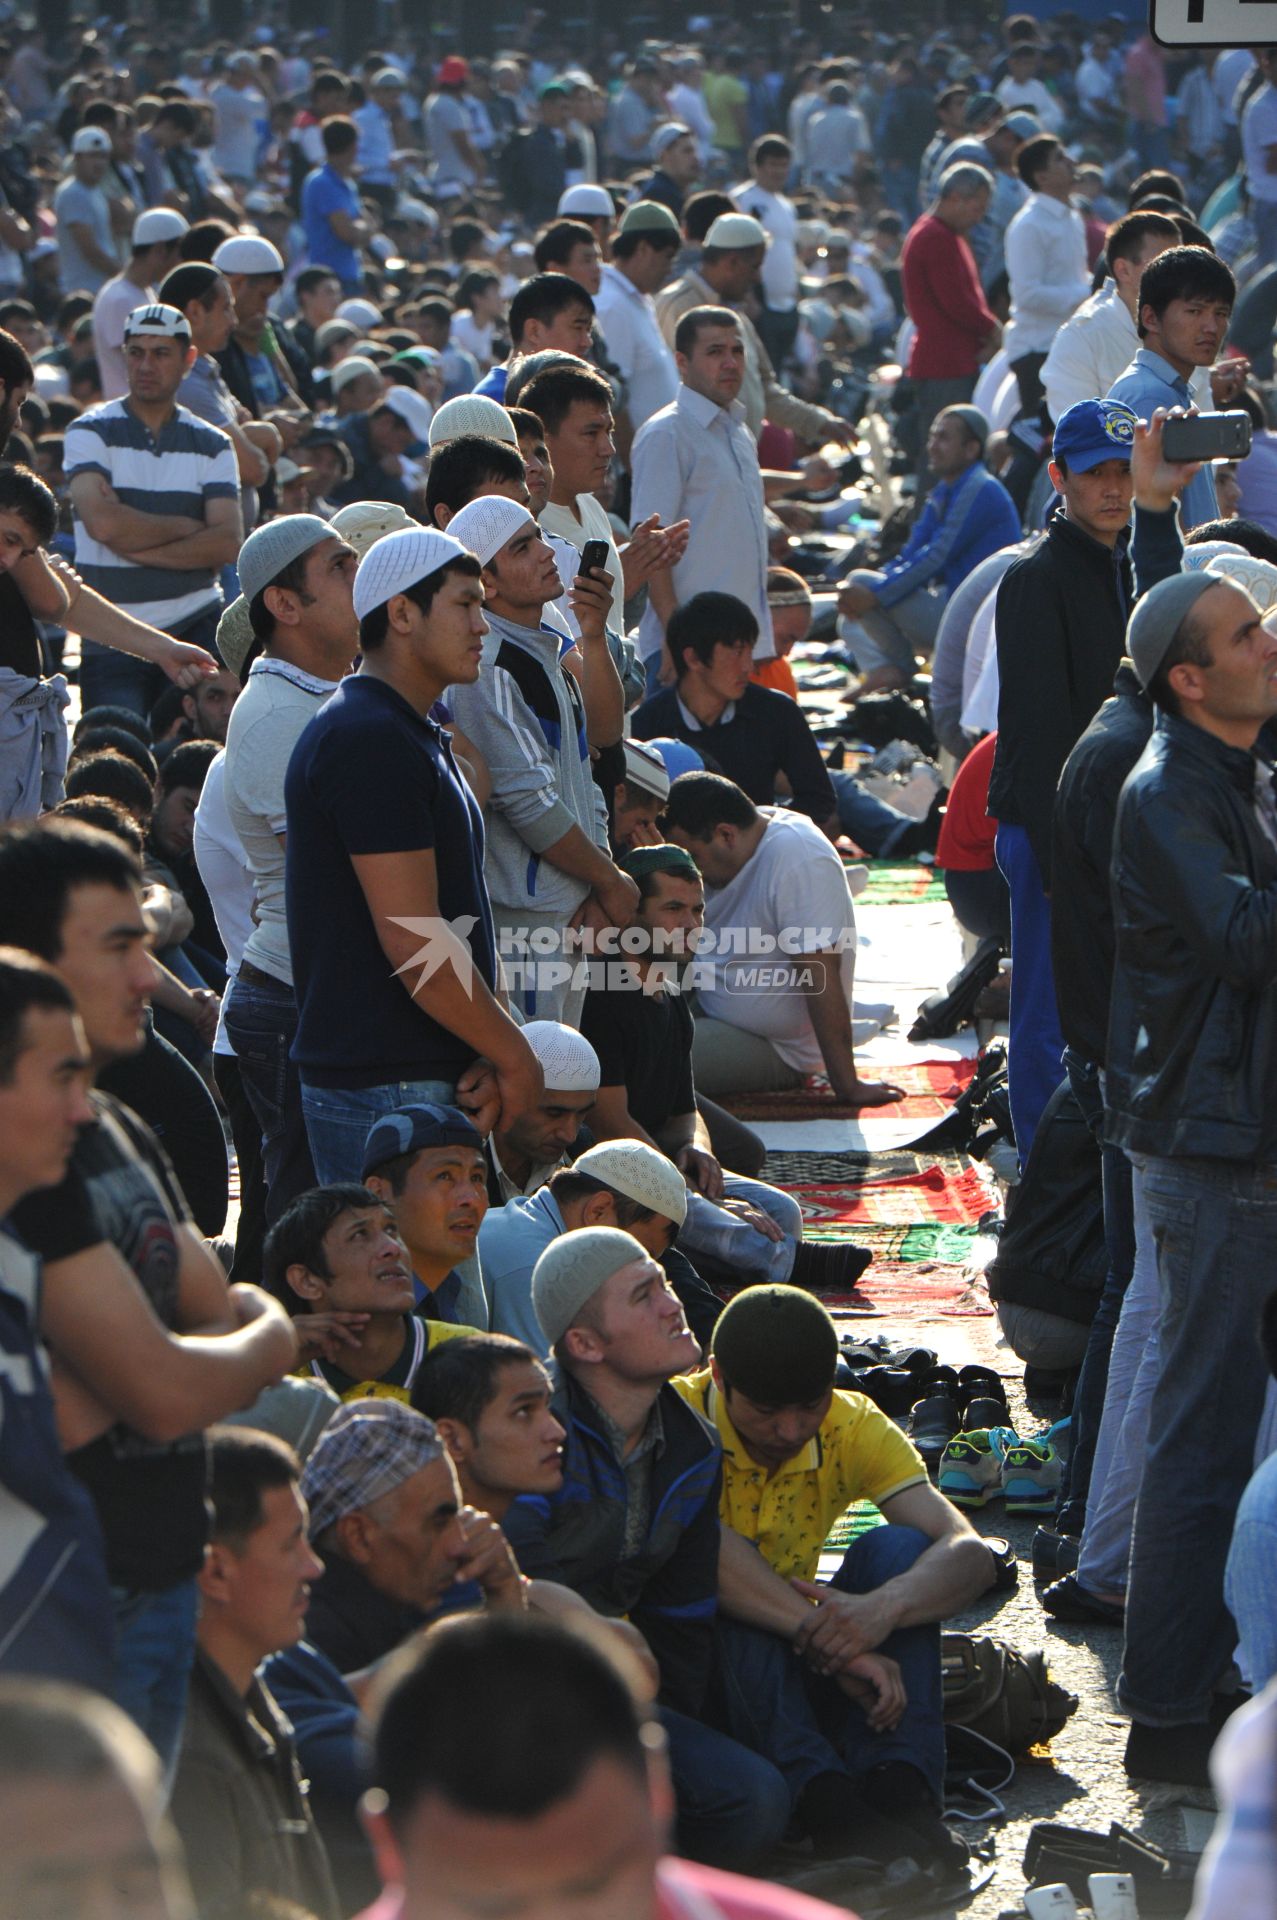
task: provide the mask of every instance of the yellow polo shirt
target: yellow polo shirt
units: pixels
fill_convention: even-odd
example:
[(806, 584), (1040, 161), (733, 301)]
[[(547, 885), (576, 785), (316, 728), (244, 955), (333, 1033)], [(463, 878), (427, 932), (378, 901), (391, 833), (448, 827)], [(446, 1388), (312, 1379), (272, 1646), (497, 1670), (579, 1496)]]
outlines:
[(911, 1486), (929, 1482), (925, 1465), (911, 1442), (875, 1404), (862, 1395), (835, 1389), (829, 1413), (812, 1442), (771, 1475), (750, 1458), (735, 1429), (709, 1368), (671, 1382), (685, 1400), (715, 1424), (723, 1447), (724, 1465), (720, 1520), (757, 1545), (770, 1565), (783, 1578), (816, 1579), (820, 1551), (832, 1527), (853, 1502), (864, 1499), (879, 1505)]

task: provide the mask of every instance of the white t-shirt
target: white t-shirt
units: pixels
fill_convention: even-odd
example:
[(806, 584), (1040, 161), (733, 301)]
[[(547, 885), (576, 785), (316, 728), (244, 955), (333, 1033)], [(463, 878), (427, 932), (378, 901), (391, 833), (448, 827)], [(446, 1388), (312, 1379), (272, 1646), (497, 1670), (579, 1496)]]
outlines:
[(432, 95), (426, 104), (425, 123), (427, 143), (434, 162), (434, 180), (436, 185), (472, 185), (477, 176), (463, 157), (457, 142), (456, 135), (470, 136), (471, 125), (464, 101), (445, 91)]
[(122, 274), (106, 282), (96, 296), (92, 317), (95, 356), (98, 362), (103, 400), (121, 399), (128, 390), (127, 368), (123, 348), (124, 324), (134, 308), (157, 301), (157, 291), (151, 287), (141, 288)]
[(619, 634), (625, 633), (625, 599), (623, 573), (613, 529), (603, 506), (593, 495), (584, 494), (576, 496), (576, 513), (566, 506), (547, 503), (540, 516), (540, 524), (544, 533), (554, 535), (580, 553), (587, 541), (597, 539), (606, 540), (610, 546), (606, 569), (613, 583), (612, 607), (607, 625)]
[(796, 246), (797, 212), (795, 205), (787, 196), (768, 193), (752, 179), (735, 188), (732, 195), (740, 210), (758, 219), (769, 236), (769, 244), (763, 263), (760, 277), (766, 307), (774, 311), (791, 312), (797, 304), (800, 290), (800, 277)]
[[(255, 889), (248, 858), (232, 824), (226, 802), (224, 785), (226, 754), (223, 749), (209, 767), (194, 818), (194, 851), (197, 868), (213, 909), (215, 921), (226, 952), (228, 977), (233, 980), (237, 976), (245, 945), (252, 931)], [(228, 1055), (235, 1054), (224, 1029), (226, 998), (223, 994), (213, 1052)]]
[(470, 353), (476, 360), (484, 372), (494, 363), (494, 341), (496, 330), (496, 322), (484, 326), (478, 325), (469, 309), (460, 309), (453, 314), (450, 330), (451, 343)]
[[(824, 1071), (824, 1062), (800, 987), (774, 984), (774, 969), (791, 966), (794, 954), (842, 945), (837, 964), (849, 1009), (853, 996), (855, 928), (854, 909), (841, 858), (823, 832), (805, 816), (784, 808), (762, 808), (769, 823), (754, 854), (735, 878), (720, 889), (707, 889), (705, 925), (715, 936), (736, 928), (745, 952), (708, 955), (697, 961), (697, 982), (704, 981), (706, 965), (713, 968), (713, 986), (697, 985), (702, 1013), (767, 1038), (788, 1066), (807, 1075)], [(779, 937), (785, 929), (789, 954), (779, 945), (769, 953), (749, 950), (750, 935)]]
[(1244, 110), (1241, 123), (1244, 171), (1247, 185), (1253, 199), (1269, 203), (1277, 201), (1277, 173), (1267, 171), (1267, 148), (1277, 143), (1277, 89), (1266, 81), (1251, 97)]
[(268, 117), (265, 96), (254, 87), (239, 90), (226, 82), (212, 88), (209, 98), (215, 115), (214, 162), (221, 173), (232, 178), (253, 180), (257, 172), (257, 159)]

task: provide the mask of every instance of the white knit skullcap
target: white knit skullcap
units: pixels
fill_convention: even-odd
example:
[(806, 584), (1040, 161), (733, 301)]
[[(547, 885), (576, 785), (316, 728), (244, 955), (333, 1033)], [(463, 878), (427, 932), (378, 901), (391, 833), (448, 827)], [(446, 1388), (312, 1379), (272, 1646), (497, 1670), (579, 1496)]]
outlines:
[(577, 1030), (555, 1021), (538, 1019), (525, 1025), (521, 1031), (542, 1065), (545, 1088), (558, 1092), (596, 1092), (601, 1082), (601, 1066), (594, 1048)]
[(355, 615), (361, 620), (373, 609), (386, 603), (395, 595), (404, 592), (447, 564), (467, 556), (467, 550), (447, 534), (416, 525), (411, 529), (389, 534), (369, 548), (360, 562), (355, 577), (353, 596)]
[(473, 500), (449, 520), (448, 533), (486, 566), (524, 526), (537, 524), (528, 508), (504, 496), (488, 495)]

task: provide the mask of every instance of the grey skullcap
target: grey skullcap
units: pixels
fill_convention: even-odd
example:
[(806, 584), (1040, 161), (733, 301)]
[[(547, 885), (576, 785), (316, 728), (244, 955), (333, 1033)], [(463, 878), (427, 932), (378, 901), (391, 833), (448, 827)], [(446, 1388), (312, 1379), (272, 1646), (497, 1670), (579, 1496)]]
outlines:
[(982, 410), (969, 403), (954, 403), (941, 409), (942, 413), (958, 416), (963, 420), (971, 435), (978, 440), (982, 453), (986, 446), (990, 431), (989, 420)]
[(1172, 644), (1184, 619), (1205, 592), (1226, 582), (1204, 571), (1178, 573), (1160, 582), (1140, 599), (1128, 623), (1126, 639), (1126, 650), (1134, 665), (1142, 687), (1148, 689)]
[(331, 526), (316, 514), (287, 515), (270, 521), (251, 533), (240, 550), (238, 569), (243, 596), (249, 603), (294, 561), (320, 542), (333, 537)]
[(554, 1347), (573, 1324), (582, 1308), (616, 1272), (633, 1263), (650, 1257), (631, 1234), (610, 1227), (591, 1227), (569, 1231), (551, 1242), (537, 1260), (531, 1277), (532, 1305), (548, 1345)]

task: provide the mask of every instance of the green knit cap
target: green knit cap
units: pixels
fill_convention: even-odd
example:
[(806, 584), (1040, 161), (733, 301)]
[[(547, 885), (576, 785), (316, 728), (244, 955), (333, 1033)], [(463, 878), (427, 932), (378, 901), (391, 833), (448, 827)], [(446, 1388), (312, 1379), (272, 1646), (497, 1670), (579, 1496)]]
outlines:
[(711, 1347), (727, 1388), (736, 1388), (761, 1407), (809, 1405), (832, 1387), (839, 1356), (838, 1334), (833, 1319), (823, 1305), (809, 1293), (788, 1285), (768, 1284), (749, 1287), (731, 1300), (714, 1327)]

